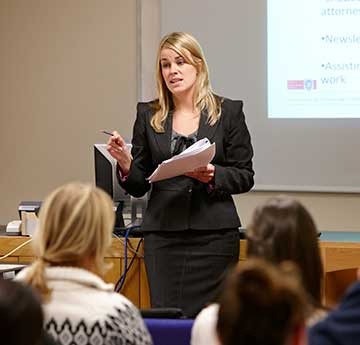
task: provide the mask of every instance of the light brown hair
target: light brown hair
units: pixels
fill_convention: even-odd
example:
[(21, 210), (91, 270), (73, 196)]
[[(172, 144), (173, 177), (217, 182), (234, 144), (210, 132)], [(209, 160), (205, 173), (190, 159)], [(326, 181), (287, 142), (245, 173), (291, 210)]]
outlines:
[(300, 202), (283, 196), (268, 199), (265, 203), (256, 208), (253, 214), (251, 222), (246, 232), (247, 242), (247, 257), (260, 257), (275, 263), (279, 263), (283, 261), (291, 261), (298, 265), (305, 289), (309, 296), (309, 302), (316, 308), (321, 307), (321, 289), (323, 269), (318, 241), (318, 232), (314, 221), (310, 214)]

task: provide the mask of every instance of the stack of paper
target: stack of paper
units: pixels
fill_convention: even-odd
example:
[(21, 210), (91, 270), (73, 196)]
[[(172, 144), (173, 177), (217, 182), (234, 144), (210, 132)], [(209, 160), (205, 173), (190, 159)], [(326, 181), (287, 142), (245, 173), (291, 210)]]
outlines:
[(215, 143), (211, 144), (207, 137), (196, 142), (181, 153), (172, 157), (171, 159), (166, 160), (162, 162), (148, 179), (150, 183), (177, 176), (182, 175), (187, 172), (192, 171), (197, 168), (205, 166), (210, 163), (213, 158), (215, 154)]

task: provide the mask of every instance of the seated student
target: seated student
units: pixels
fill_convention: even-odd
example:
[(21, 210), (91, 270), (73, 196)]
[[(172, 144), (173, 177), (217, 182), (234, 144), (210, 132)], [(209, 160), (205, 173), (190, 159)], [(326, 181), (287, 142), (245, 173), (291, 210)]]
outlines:
[(320, 253), (318, 233), (314, 220), (308, 211), (300, 202), (290, 198), (284, 197), (275, 197), (268, 200), (263, 204), (257, 207), (254, 212), (251, 223), (248, 228), (246, 233), (247, 239), (247, 257), (261, 257), (276, 264), (285, 261), (292, 261), (298, 266), (304, 287), (308, 297), (308, 302), (311, 309), (307, 321), (307, 325), (310, 326), (324, 317), (327, 311), (323, 306), (321, 302), (321, 292), (323, 272), (323, 268)]
[(43, 315), (40, 298), (31, 288), (21, 283), (10, 280), (4, 280), (0, 278), (0, 324), (1, 344), (12, 345), (55, 345), (55, 343), (44, 334), (43, 327)]
[(329, 313), (327, 317), (309, 329), (308, 337), (309, 339), (309, 345), (351, 345), (360, 344), (360, 276), (358, 272), (358, 277), (359, 281), (353, 284), (346, 293), (337, 309)]
[(104, 260), (105, 254), (110, 247), (114, 220), (114, 215), (112, 202), (107, 194), (101, 190), (90, 185), (78, 183), (71, 183), (60, 187), (50, 194), (42, 206), (39, 218), (39, 227), (34, 236), (34, 249), (37, 257), (33, 264), (23, 270), (17, 275), (17, 279), (25, 281), (39, 291), (43, 299), (43, 306), (45, 313), (45, 328), (61, 345), (70, 344), (74, 345), (87, 344), (109, 345), (114, 344), (151, 344), (152, 340), (136, 307), (122, 295), (113, 292), (113, 285), (105, 283), (102, 278), (106, 267)]
[(228, 277), (220, 300), (219, 315), (217, 325), (217, 332), (220, 345), (306, 345), (305, 321), (307, 304), (302, 284), (294, 265), (285, 262), (276, 267), (266, 261), (258, 259), (250, 259), (245, 264), (239, 265)]
[[(246, 232), (247, 242), (247, 258), (256, 257), (263, 258), (276, 264), (285, 261), (292, 261), (298, 266), (308, 298), (307, 300), (310, 307), (310, 311), (307, 320), (307, 324), (311, 325), (325, 316), (326, 312), (321, 303), (321, 283), (323, 272), (316, 226), (310, 214), (300, 202), (286, 197), (275, 197), (266, 201), (255, 209), (251, 222)], [(215, 343), (210, 342), (214, 337), (214, 326), (217, 320), (218, 305), (214, 304), (202, 310), (195, 320), (192, 332), (192, 345), (210, 345)]]

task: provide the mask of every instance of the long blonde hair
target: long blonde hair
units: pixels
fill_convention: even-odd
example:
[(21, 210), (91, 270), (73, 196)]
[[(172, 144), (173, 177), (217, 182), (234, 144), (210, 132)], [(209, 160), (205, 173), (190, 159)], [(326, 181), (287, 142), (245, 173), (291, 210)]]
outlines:
[(193, 102), (195, 107), (200, 111), (207, 110), (208, 114), (208, 122), (211, 126), (215, 124), (221, 115), (221, 99), (213, 94), (209, 79), (208, 67), (201, 46), (194, 37), (187, 33), (183, 32), (173, 32), (163, 37), (160, 43), (157, 56), (156, 77), (157, 81), (158, 99), (154, 104), (155, 112), (151, 120), (151, 125), (157, 133), (164, 132), (164, 124), (170, 110), (173, 110), (173, 106), (172, 94), (168, 89), (162, 75), (160, 56), (162, 49), (166, 48), (174, 50), (185, 59), (186, 63), (190, 64), (196, 68), (197, 72), (197, 77), (195, 85), (194, 96)]
[(104, 272), (104, 258), (106, 251), (110, 248), (112, 233), (115, 217), (113, 209), (113, 204), (109, 196), (103, 191), (89, 184), (77, 183), (69, 183), (58, 188), (47, 197), (41, 208), (39, 218), (39, 227), (34, 236), (34, 249), (36, 258), (25, 280), (40, 292), (46, 301), (51, 292), (47, 285), (44, 273), (45, 266), (66, 266), (81, 267), (85, 259), (90, 258), (94, 261), (95, 273), (101, 276)]

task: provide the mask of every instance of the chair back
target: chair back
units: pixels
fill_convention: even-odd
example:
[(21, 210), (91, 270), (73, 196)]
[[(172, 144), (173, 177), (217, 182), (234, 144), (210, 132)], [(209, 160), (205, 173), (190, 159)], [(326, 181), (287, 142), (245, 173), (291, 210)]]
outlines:
[(152, 337), (154, 345), (190, 345), (191, 331), (193, 325), (194, 319), (169, 319), (149, 318), (145, 318), (144, 320), (149, 331)]

